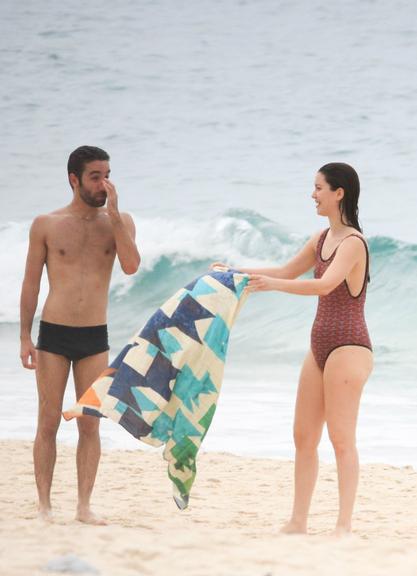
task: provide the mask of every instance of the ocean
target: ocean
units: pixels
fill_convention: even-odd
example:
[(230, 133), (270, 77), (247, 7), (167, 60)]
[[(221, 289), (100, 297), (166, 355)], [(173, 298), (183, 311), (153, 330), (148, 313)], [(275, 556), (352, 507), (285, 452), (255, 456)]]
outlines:
[[(414, 301), (417, 284), (417, 198), (414, 178), (417, 147), (417, 76), (414, 70), (417, 37), (417, 6), (413, 1), (351, 0), (347, 2), (259, 0), (141, 1), (73, 1), (61, 4), (48, 0), (21, 3), (5, 0), (0, 4), (1, 154), (0, 274), (0, 341), (1, 347), (0, 438), (33, 438), (36, 426), (36, 386), (33, 373), (21, 368), (19, 358), (19, 297), (31, 219), (71, 201), (65, 166), (69, 153), (80, 144), (98, 145), (111, 153), (112, 180), (118, 189), (120, 207), (134, 216), (143, 265), (135, 277), (125, 277), (116, 265), (111, 286), (109, 323), (111, 357), (167, 297), (219, 259), (239, 267), (280, 264), (296, 252), (311, 234), (327, 224), (317, 216), (311, 196), (315, 171), (327, 161), (346, 161), (358, 170), (362, 185), (360, 216), (371, 251), (371, 282), (368, 289), (367, 318), (375, 353), (375, 369), (364, 391), (358, 427), (358, 442), (362, 460), (417, 466), (417, 309)], [(251, 295), (233, 329), (221, 397), (204, 449), (278, 458), (293, 458), (292, 420), (299, 369), (308, 346), (317, 298), (270, 293)], [(138, 443), (111, 422), (102, 422), (103, 446), (134, 449)], [(65, 442), (76, 442), (76, 424), (63, 422), (58, 437)], [(325, 438), (320, 451), (323, 459), (332, 460), (331, 446)], [(47, 287), (44, 280), (33, 337)], [(66, 407), (74, 400), (71, 382), (65, 400)]]

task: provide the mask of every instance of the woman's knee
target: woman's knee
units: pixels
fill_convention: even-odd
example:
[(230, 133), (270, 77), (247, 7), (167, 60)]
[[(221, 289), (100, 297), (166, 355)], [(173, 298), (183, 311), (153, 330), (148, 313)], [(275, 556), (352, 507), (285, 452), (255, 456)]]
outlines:
[(336, 433), (331, 433), (329, 430), (329, 438), (332, 444), (336, 457), (342, 457), (355, 451), (356, 451), (356, 441), (354, 437)]
[(297, 450), (302, 451), (316, 451), (320, 442), (321, 436), (321, 430), (313, 432), (310, 430), (302, 429), (295, 426), (293, 432), (293, 437), (295, 446)]

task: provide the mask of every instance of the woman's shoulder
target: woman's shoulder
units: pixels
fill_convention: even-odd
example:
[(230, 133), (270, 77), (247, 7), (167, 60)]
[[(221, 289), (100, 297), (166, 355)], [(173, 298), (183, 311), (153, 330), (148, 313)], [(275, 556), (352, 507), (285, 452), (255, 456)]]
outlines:
[(339, 245), (343, 252), (346, 250), (353, 251), (357, 254), (364, 253), (368, 251), (368, 244), (364, 234), (353, 228), (347, 232), (349, 232), (340, 243)]
[(346, 237), (348, 237), (352, 235), (355, 235), (365, 240), (366, 240), (364, 234), (357, 229), (352, 226), (348, 226), (346, 230)]
[(352, 227), (348, 227), (347, 233), (343, 241), (350, 240), (348, 241), (354, 242), (358, 242), (357, 237), (361, 243), (363, 243), (367, 245), (367, 240), (364, 234), (358, 230)]

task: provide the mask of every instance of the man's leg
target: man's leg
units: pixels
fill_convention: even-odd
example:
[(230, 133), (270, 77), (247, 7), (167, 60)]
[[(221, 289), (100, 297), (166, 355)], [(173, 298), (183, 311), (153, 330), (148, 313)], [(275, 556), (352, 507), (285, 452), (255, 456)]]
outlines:
[[(78, 496), (77, 519), (82, 522), (94, 524), (105, 524), (104, 521), (93, 514), (90, 508), (90, 499), (94, 484), (100, 456), (99, 419), (93, 416), (84, 416), (77, 419), (79, 434), (79, 440), (77, 450)], [(78, 400), (82, 395), (108, 365), (108, 351), (88, 357), (73, 363), (73, 372), (77, 398)]]
[(46, 519), (50, 518), (51, 512), (50, 494), (54, 468), (56, 459), (56, 434), (60, 423), (63, 399), (71, 362), (63, 356), (43, 351), (37, 350), (37, 364), (36, 373), (39, 403), (37, 432), (34, 444), (34, 468), (39, 500), (39, 514)]

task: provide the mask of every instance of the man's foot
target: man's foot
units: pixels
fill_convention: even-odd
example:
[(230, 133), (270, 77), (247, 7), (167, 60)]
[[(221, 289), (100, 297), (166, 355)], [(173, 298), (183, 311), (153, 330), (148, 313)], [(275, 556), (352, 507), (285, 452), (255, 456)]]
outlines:
[(106, 525), (108, 524), (105, 519), (93, 513), (90, 508), (84, 508), (86, 509), (78, 508), (76, 516), (76, 520), (83, 523), (94, 525)]
[(293, 520), (291, 520), (283, 526), (280, 531), (283, 534), (307, 534), (307, 529), (305, 524), (300, 523)]
[(49, 507), (43, 507), (39, 506), (38, 513), (38, 518), (44, 522), (50, 523), (54, 522), (53, 521), (52, 509)]

